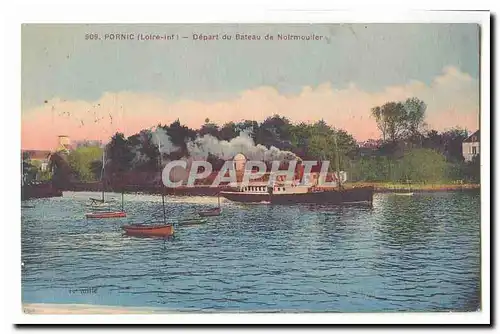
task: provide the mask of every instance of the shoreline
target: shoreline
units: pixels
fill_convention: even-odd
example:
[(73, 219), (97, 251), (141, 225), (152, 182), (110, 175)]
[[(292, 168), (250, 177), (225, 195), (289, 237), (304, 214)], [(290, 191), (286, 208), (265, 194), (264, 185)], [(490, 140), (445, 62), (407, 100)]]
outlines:
[[(213, 187), (205, 185), (199, 185), (195, 187), (163, 188), (165, 195), (192, 196), (217, 196), (219, 191), (228, 190), (227, 186)], [(411, 192), (448, 192), (478, 190), (480, 189), (480, 184), (410, 184)], [(409, 186), (401, 183), (365, 182), (348, 182), (343, 185), (348, 189), (352, 188), (374, 186), (374, 193), (407, 192)], [(136, 185), (129, 185), (124, 188), (124, 193), (161, 194), (161, 187), (153, 185), (146, 186)], [(67, 191), (83, 192), (86, 191), (101, 191), (95, 183), (83, 184), (64, 190)], [(110, 187), (109, 191), (116, 192), (121, 190)]]
[(220, 309), (181, 309), (162, 307), (136, 306), (118, 306), (104, 305), (82, 304), (69, 304), (47, 303), (22, 303), (22, 311), (26, 316), (33, 315), (109, 315), (132, 314), (147, 314), (151, 315), (158, 314), (181, 314), (192, 313), (205, 314), (222, 313), (226, 314), (259, 313), (323, 313), (305, 310), (285, 309), (254, 310)]
[[(410, 192), (407, 184), (398, 183), (356, 182), (350, 183), (348, 182), (343, 186), (348, 189), (363, 187), (374, 187), (374, 193), (404, 193), (408, 192), (417, 193), (459, 192), (480, 191), (480, 184), (410, 184)], [(128, 185), (122, 190), (126, 194), (136, 194), (161, 195), (163, 189), (164, 194), (168, 196), (196, 196), (217, 197), (220, 191), (228, 190), (227, 186), (218, 187), (213, 187), (202, 185), (194, 187), (164, 188), (154, 185), (145, 186), (139, 185)], [(101, 192), (99, 183), (80, 183), (76, 184), (63, 191), (80, 192)], [(121, 193), (120, 189), (110, 187), (107, 192)], [(54, 197), (51, 193), (49, 196), (40, 196), (44, 198)], [(61, 194), (56, 195), (55, 197), (63, 195)]]
[(410, 188), (408, 185), (400, 183), (369, 183), (348, 183), (346, 184), (351, 187), (374, 186), (374, 193), (397, 193), (408, 192), (408, 188), (412, 192), (416, 193), (437, 192), (449, 192), (472, 191), (480, 190), (480, 184), (410, 184)]
[(46, 315), (71, 314), (75, 315), (80, 314), (146, 314), (169, 313), (182, 313), (182, 311), (173, 309), (146, 307), (111, 306), (105, 305), (79, 304), (67, 304), (45, 303), (22, 303), (22, 312), (27, 315)]

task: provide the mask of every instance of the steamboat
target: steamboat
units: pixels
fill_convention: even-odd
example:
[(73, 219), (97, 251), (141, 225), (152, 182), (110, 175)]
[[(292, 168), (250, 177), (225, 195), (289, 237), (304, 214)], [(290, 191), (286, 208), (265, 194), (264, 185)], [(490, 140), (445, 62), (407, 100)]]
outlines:
[[(223, 191), (219, 194), (230, 201), (246, 203), (289, 204), (317, 204), (330, 205), (353, 204), (372, 204), (374, 191), (374, 186), (354, 187), (345, 187), (344, 184), (347, 180), (347, 174), (339, 169), (333, 173), (327, 173), (327, 178), (321, 179), (319, 169), (314, 170), (308, 174), (304, 174), (304, 167), (299, 163), (295, 171), (294, 179), (288, 183), (285, 179), (268, 174), (268, 182), (253, 182), (245, 185), (240, 182), (231, 185), (226, 191)], [(235, 157), (235, 169), (241, 171), (244, 167), (245, 157), (240, 154)], [(309, 182), (302, 182), (307, 179)], [(318, 165), (320, 170), (321, 164)], [(324, 181), (328, 181), (327, 185)]]
[(347, 188), (341, 186), (337, 188), (316, 186), (309, 187), (298, 185), (291, 185), (277, 184), (273, 185), (263, 184), (251, 184), (247, 186), (237, 186), (228, 191), (221, 192), (221, 196), (227, 199), (235, 202), (250, 203), (277, 204), (331, 204), (335, 205), (348, 204), (371, 204), (373, 200), (374, 186)]

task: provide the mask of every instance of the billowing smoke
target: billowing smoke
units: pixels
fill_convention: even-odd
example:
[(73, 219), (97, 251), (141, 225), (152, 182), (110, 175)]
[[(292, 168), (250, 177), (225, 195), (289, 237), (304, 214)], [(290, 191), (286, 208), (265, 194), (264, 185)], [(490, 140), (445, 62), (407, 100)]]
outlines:
[(190, 156), (196, 159), (206, 159), (210, 153), (211, 154), (221, 159), (227, 160), (233, 158), (236, 154), (241, 153), (245, 155), (248, 160), (273, 161), (283, 161), (298, 160), (299, 158), (293, 153), (289, 151), (283, 151), (273, 146), (269, 148), (263, 145), (255, 145), (253, 138), (250, 135), (250, 131), (242, 131), (239, 136), (232, 139), (230, 141), (220, 140), (210, 135), (205, 135), (197, 138), (193, 141), (189, 141), (187, 144), (187, 148)]
[[(134, 156), (131, 162), (132, 166), (136, 167), (150, 162), (150, 157), (143, 153), (143, 148), (151, 143), (148, 143), (149, 138), (149, 134), (151, 134), (151, 142), (158, 147), (163, 157), (163, 166), (166, 162), (166, 156), (171, 153), (179, 150), (179, 147), (173, 144), (169, 136), (166, 131), (161, 128), (156, 128), (154, 131), (146, 130), (141, 131), (139, 135), (139, 142), (134, 145), (129, 144), (130, 152), (134, 154)], [(112, 162), (111, 158), (108, 158), (110, 148), (109, 143), (102, 146), (106, 153), (106, 160), (105, 165), (106, 165)]]
[(179, 151), (179, 147), (173, 144), (168, 134), (164, 129), (157, 127), (152, 133), (152, 139), (154, 144), (158, 146), (159, 150), (162, 154), (167, 155), (173, 152)]

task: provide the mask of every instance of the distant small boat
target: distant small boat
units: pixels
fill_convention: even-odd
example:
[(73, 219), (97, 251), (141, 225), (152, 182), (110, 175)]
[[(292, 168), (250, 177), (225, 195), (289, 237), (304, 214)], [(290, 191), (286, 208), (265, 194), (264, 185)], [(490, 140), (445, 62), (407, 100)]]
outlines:
[(215, 208), (207, 210), (198, 212), (199, 216), (202, 217), (218, 216), (221, 214), (222, 210), (221, 208)]
[[(122, 197), (121, 210), (119, 211), (96, 211), (88, 213), (85, 214), (86, 218), (89, 219), (95, 219), (114, 218), (120, 218), (125, 217), (127, 216), (125, 211), (124, 210), (124, 195), (122, 191)], [(105, 204), (109, 204), (107, 203), (102, 203)]]
[(106, 207), (110, 206), (110, 202), (109, 201), (105, 202), (99, 199), (90, 198), (90, 202), (89, 202), (85, 204), (89, 207)]
[(25, 208), (35, 208), (35, 206), (33, 205), (23, 205), (20, 207), (24, 209)]
[(117, 218), (126, 217), (126, 213), (122, 211), (110, 212), (104, 211), (106, 212), (95, 212), (85, 214), (86, 218), (96, 219), (103, 218)]
[(220, 192), (218, 195), (218, 207), (202, 211), (199, 211), (198, 214), (201, 217), (205, 217), (218, 216), (221, 214), (222, 210), (221, 206), (220, 205)]
[(198, 225), (206, 223), (206, 221), (205, 219), (195, 218), (189, 218), (187, 219), (181, 220), (177, 222), (178, 227), (179, 226), (183, 226)]
[(400, 196), (413, 196), (414, 193), (411, 190), (411, 181), (407, 179), (406, 181), (407, 185), (407, 192), (398, 192), (394, 193), (395, 195)]
[(173, 225), (169, 224), (152, 225), (136, 224), (126, 225), (122, 227), (128, 235), (137, 236), (163, 237), (174, 236), (174, 229)]
[(105, 156), (105, 150), (103, 150), (102, 159), (102, 164), (100, 180), (102, 190), (102, 194), (101, 198), (89, 198), (89, 202), (86, 203), (87, 206), (92, 207), (98, 208), (99, 207), (105, 207), (109, 206), (111, 201), (106, 201), (105, 198), (105, 185), (104, 181), (105, 171), (105, 163), (106, 165)]

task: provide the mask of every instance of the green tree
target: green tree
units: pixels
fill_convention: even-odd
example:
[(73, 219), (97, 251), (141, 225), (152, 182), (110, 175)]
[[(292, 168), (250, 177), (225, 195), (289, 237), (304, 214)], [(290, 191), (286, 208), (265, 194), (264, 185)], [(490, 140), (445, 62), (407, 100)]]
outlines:
[(52, 173), (51, 181), (53, 186), (59, 189), (67, 189), (71, 182), (71, 175), (74, 174), (71, 169), (68, 163), (68, 157), (66, 153), (62, 152), (58, 152), (51, 154), (48, 168)]
[(130, 148), (131, 152), (134, 156), (131, 163), (132, 164), (131, 168), (146, 171), (150, 171), (158, 169), (157, 164), (159, 154), (158, 147), (153, 141), (153, 133), (149, 130), (143, 130), (136, 134), (131, 136), (127, 138), (127, 144)]
[(102, 176), (103, 168), (102, 160), (95, 160), (90, 163), (90, 168), (92, 175), (93, 173), (93, 178), (97, 180), (98, 179), (100, 180)]
[(251, 135), (251, 136), (254, 140), (255, 141), (259, 128), (259, 123), (255, 121), (249, 120), (245, 120), (235, 124), (235, 128), (238, 133), (242, 131), (248, 131)]
[(399, 159), (396, 164), (394, 170), (394, 180), (399, 181), (404, 181), (408, 179), (414, 182), (430, 183), (435, 182), (441, 182), (447, 180), (447, 171), (448, 165), (444, 156), (435, 150), (429, 149), (414, 149), (404, 154), (403, 159)]
[(293, 144), (298, 144), (305, 145), (303, 158), (310, 159), (326, 160), (330, 161), (330, 169), (335, 171), (338, 157), (341, 170), (348, 167), (348, 156), (351, 152), (355, 152), (357, 145), (353, 137), (345, 131), (332, 128), (322, 120), (311, 125), (299, 124), (298, 129), (291, 127), (292, 141)]
[(387, 181), (391, 180), (389, 165), (390, 163), (389, 158), (384, 156), (375, 156), (371, 157), (362, 157), (359, 159), (353, 160), (349, 160), (349, 164), (346, 170), (349, 175), (349, 179), (352, 181), (375, 182), (380, 182)]
[(76, 177), (80, 180), (85, 182), (98, 180), (98, 178), (93, 167), (94, 162), (102, 160), (103, 149), (97, 146), (83, 146), (79, 148), (70, 152), (68, 156), (68, 163)]
[(425, 124), (424, 121), (426, 108), (426, 104), (417, 98), (412, 97), (403, 102), (388, 102), (381, 106), (377, 106), (371, 109), (371, 115), (375, 119), (377, 126), (381, 133), (383, 141), (389, 141), (394, 143), (402, 139), (407, 139), (413, 137), (420, 137), (421, 133)]
[(228, 141), (238, 136), (239, 132), (235, 123), (233, 122), (229, 122), (225, 124), (224, 124), (222, 128), (220, 130), (220, 137), (223, 141), (224, 140)]
[(207, 118), (202, 126), (198, 131), (198, 136), (210, 135), (216, 138), (221, 139), (220, 132), (220, 130), (217, 124), (213, 123)]
[(378, 127), (381, 132), (384, 141), (388, 140), (392, 142), (396, 142), (399, 138), (400, 139), (405, 130), (405, 126), (404, 115), (405, 117), (404, 105), (400, 102), (389, 102), (380, 107), (376, 107), (372, 108), (371, 112), (376, 121)]
[(310, 138), (312, 131), (312, 126), (309, 124), (303, 122), (296, 125), (290, 126), (290, 134), (291, 144), (293, 145), (294, 149), (293, 148), (294, 153), (303, 158), (305, 158), (308, 150), (308, 146)]
[(424, 121), (425, 117), (425, 112), (428, 106), (422, 101), (417, 98), (413, 97), (407, 99), (403, 104), (405, 112), (404, 121), (405, 119), (405, 135), (408, 137), (419, 136), (422, 134), (425, 123)]
[(441, 135), (443, 146), (443, 152), (447, 157), (449, 161), (456, 162), (463, 162), (464, 158), (463, 157), (463, 150), (462, 146), (463, 142), (468, 136), (468, 130), (459, 128), (455, 128), (442, 133)]
[(26, 185), (32, 184), (36, 179), (36, 177), (38, 170), (36, 166), (35, 166), (28, 153), (26, 152), (22, 152), (22, 183)]
[(166, 131), (171, 140), (172, 144), (180, 148), (178, 151), (171, 153), (171, 158), (179, 158), (188, 155), (187, 146), (187, 141), (196, 139), (196, 131), (180, 123), (179, 119), (178, 119), (169, 125), (159, 125), (158, 127)]
[(464, 165), (463, 170), (463, 178), (467, 181), (475, 183), (480, 183), (480, 156), (479, 154), (475, 156), (474, 156), (470, 162), (466, 162)]
[(282, 149), (290, 145), (290, 131), (291, 123), (286, 117), (282, 117), (278, 115), (273, 115), (275, 116), (269, 117), (262, 122), (259, 127), (256, 136), (256, 143), (261, 144), (267, 146), (274, 146), (278, 148)]
[(132, 167), (132, 161), (136, 157), (123, 133), (116, 133), (111, 139), (110, 143), (106, 146), (106, 150), (105, 154), (106, 162), (105, 170), (107, 175), (109, 173), (113, 177), (118, 177), (124, 172), (129, 171)]

